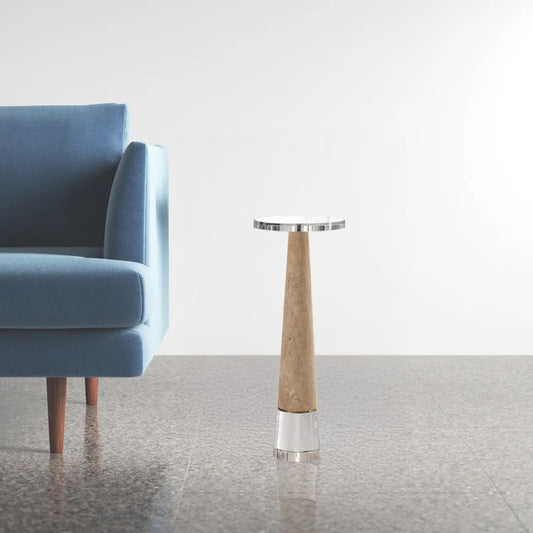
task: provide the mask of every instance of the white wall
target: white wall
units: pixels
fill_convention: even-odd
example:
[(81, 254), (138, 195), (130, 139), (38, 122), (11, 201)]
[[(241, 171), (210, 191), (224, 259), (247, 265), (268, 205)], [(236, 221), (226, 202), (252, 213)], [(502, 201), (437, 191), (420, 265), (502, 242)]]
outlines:
[(111, 1), (89, 4), (63, 0), (2, 2), (0, 18), (0, 105), (115, 102), (129, 103), (133, 138), (168, 145), (171, 161), (172, 319), (161, 354), (276, 354), (280, 344), (286, 235), (252, 230), (252, 217), (262, 214), (339, 214), (347, 217), (347, 230), (311, 236), (317, 354), (524, 354), (533, 352), (533, 4), (528, 0), (269, 0)]

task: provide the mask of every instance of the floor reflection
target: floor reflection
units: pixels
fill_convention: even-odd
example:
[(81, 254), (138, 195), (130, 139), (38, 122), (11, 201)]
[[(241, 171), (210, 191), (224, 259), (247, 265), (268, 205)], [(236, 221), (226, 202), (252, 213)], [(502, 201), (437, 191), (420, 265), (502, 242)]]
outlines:
[(316, 494), (318, 479), (318, 465), (313, 463), (291, 463), (279, 461), (277, 467), (278, 489), (280, 509), (280, 530), (287, 533), (314, 532), (316, 519)]
[[(51, 506), (54, 513), (60, 521), (65, 521), (67, 514), (67, 487), (65, 471), (65, 460), (63, 454), (50, 454), (49, 459), (49, 471), (48, 482)], [(90, 476), (98, 473), (100, 468), (100, 443), (98, 421), (98, 414), (96, 406), (87, 406), (85, 417), (84, 440), (84, 458), (85, 475)]]
[(50, 502), (54, 514), (64, 521), (67, 513), (67, 504), (66, 487), (64, 461), (62, 454), (51, 454), (49, 458), (49, 477), (48, 479)]
[(84, 458), (86, 469), (89, 474), (95, 474), (99, 472), (101, 460), (100, 447), (100, 439), (98, 423), (98, 412), (96, 404), (95, 406), (87, 406), (86, 410), (85, 419), (84, 446)]
[[(65, 454), (50, 454), (45, 474), (45, 493), (35, 500), (32, 509), (25, 511), (25, 519), (31, 523), (40, 522), (43, 530), (79, 531), (83, 528), (87, 530), (119, 530), (123, 527), (127, 529), (155, 530), (171, 530), (175, 517), (173, 511), (178, 500), (175, 491), (181, 488), (183, 481), (179, 480), (175, 487), (168, 463), (145, 454), (142, 447), (131, 448), (125, 447), (116, 449), (100, 434), (97, 406), (86, 407), (81, 455), (73, 455), (68, 448)], [(35, 478), (31, 487), (28, 483), (24, 488), (24, 493), (31, 493), (42, 482)]]

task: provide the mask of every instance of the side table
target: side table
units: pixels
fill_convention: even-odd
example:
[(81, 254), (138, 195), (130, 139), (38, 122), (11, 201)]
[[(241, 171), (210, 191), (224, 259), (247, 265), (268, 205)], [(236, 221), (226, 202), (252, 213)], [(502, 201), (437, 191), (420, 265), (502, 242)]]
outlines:
[(310, 462), (319, 458), (319, 438), (312, 310), (309, 239), (308, 232), (313, 231), (325, 231), (345, 228), (345, 220), (339, 217), (323, 216), (271, 216), (254, 219), (254, 228), (265, 230), (289, 232), (284, 306), (278, 401), (277, 425), (274, 448), (274, 455), (280, 460), (292, 462)]

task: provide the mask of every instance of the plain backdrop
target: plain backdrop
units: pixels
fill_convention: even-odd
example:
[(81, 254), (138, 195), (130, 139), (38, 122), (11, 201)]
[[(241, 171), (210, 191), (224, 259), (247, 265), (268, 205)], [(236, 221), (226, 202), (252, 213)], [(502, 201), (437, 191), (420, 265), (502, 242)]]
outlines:
[(279, 354), (287, 235), (253, 230), (252, 218), (268, 214), (329, 214), (347, 217), (346, 230), (311, 235), (316, 351), (320, 354), (531, 354), (533, 350), (533, 3), (529, 0), (126, 0), (79, 2), (63, 0), (2, 2), (0, 20), (0, 105), (61, 104), (124, 102), (130, 105), (132, 139), (167, 145), (171, 169), (171, 328), (159, 352), (163, 354)]

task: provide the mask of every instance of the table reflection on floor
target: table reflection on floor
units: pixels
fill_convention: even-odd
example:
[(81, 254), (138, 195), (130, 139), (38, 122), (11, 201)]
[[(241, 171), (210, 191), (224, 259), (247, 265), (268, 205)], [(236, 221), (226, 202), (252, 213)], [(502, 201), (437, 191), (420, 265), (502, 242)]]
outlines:
[(316, 495), (318, 479), (318, 465), (313, 463), (291, 463), (279, 461), (277, 467), (277, 471), (280, 517), (280, 528), (282, 532), (314, 532), (316, 519)]

